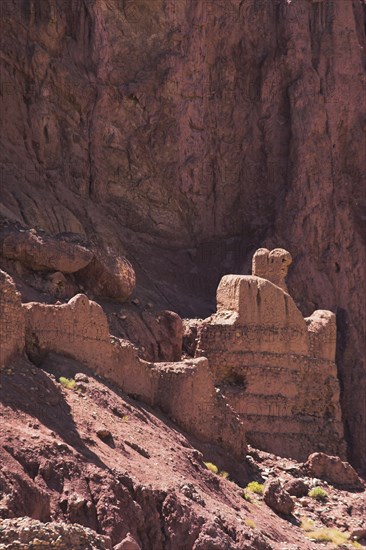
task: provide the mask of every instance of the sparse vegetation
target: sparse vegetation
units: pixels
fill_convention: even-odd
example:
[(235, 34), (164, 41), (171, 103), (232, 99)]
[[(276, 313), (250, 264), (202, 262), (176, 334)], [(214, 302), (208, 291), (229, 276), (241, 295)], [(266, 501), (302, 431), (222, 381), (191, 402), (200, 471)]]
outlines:
[(66, 389), (71, 389), (71, 390), (75, 389), (76, 385), (76, 382), (73, 378), (69, 379), (65, 377), (60, 377), (59, 380), (60, 384)]
[(245, 524), (252, 529), (255, 529), (256, 527), (256, 525), (253, 519), (249, 518), (246, 518), (244, 521)]
[(258, 483), (260, 482), (253, 481), (248, 484), (246, 488), (247, 491), (260, 495), (263, 495), (264, 489), (264, 484)]
[(318, 542), (330, 542), (338, 546), (343, 545), (349, 543), (349, 536), (348, 534), (335, 529), (329, 528), (322, 528), (313, 531), (309, 531), (305, 534), (312, 540)]
[(205, 465), (207, 469), (211, 471), (213, 473), (218, 474), (219, 470), (217, 466), (214, 464), (210, 462), (204, 462)]
[(228, 479), (229, 477), (229, 473), (225, 471), (220, 471), (218, 467), (213, 463), (209, 462), (204, 462), (205, 465), (207, 469), (225, 479)]
[(310, 531), (314, 530), (315, 526), (315, 524), (313, 520), (309, 518), (303, 517), (305, 518), (301, 518), (301, 528), (305, 531)]
[(245, 500), (250, 503), (252, 503), (252, 498), (249, 493), (245, 490), (244, 491), (242, 495), (244, 499)]
[(249, 483), (248, 484), (244, 490), (242, 495), (244, 499), (248, 502), (252, 503), (253, 501), (253, 494), (257, 495), (262, 496), (264, 492), (264, 484), (259, 483), (259, 482), (254, 481)]
[(315, 499), (319, 501), (323, 501), (327, 500), (328, 496), (327, 492), (323, 489), (320, 487), (315, 487), (309, 491), (308, 496)]

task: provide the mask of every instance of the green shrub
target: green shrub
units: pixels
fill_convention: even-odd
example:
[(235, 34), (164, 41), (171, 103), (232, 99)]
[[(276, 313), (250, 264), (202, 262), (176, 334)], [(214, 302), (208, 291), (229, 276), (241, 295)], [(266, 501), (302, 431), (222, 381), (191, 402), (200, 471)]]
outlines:
[(264, 484), (258, 483), (260, 482), (253, 481), (248, 484), (246, 488), (247, 491), (260, 495), (263, 495), (264, 489)]
[(217, 466), (214, 464), (210, 462), (204, 462), (205, 465), (207, 469), (211, 471), (213, 473), (218, 474), (219, 470)]
[(301, 518), (301, 528), (306, 531), (310, 531), (314, 530), (315, 526), (315, 524), (313, 520), (309, 518), (303, 517), (305, 518)]
[(245, 490), (244, 489), (242, 496), (247, 502), (252, 503), (252, 498), (249, 493)]
[(228, 479), (229, 477), (229, 473), (225, 471), (220, 471), (217, 466), (213, 463), (209, 462), (204, 462), (205, 465), (207, 469), (225, 479)]
[(253, 529), (257, 528), (256, 527), (256, 525), (253, 519), (249, 518), (246, 518), (244, 521), (245, 524), (249, 527)]
[(326, 500), (328, 496), (326, 491), (320, 487), (315, 487), (309, 491), (308, 496), (310, 496), (310, 497), (320, 501), (324, 501)]
[(64, 388), (69, 389), (74, 389), (76, 385), (76, 381), (73, 379), (69, 379), (65, 377), (61, 377), (60, 376), (59, 381)]
[(335, 529), (327, 528), (318, 529), (313, 531), (308, 531), (305, 535), (312, 540), (318, 542), (330, 542), (338, 546), (346, 544), (349, 542), (349, 535), (343, 532), (339, 531)]

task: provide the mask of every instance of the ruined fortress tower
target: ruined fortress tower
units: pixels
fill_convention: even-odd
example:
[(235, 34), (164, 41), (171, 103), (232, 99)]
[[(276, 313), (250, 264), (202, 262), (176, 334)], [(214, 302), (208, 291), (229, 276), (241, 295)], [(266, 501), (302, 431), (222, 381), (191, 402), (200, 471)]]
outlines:
[(240, 416), (246, 429), (247, 441), (255, 447), (283, 456), (287, 456), (302, 460), (310, 453), (318, 450), (343, 456), (345, 452), (339, 400), (339, 386), (335, 361), (336, 337), (335, 315), (329, 311), (318, 310), (305, 320), (288, 292), (285, 279), (291, 260), (290, 254), (282, 249), (258, 249), (253, 258), (252, 276), (228, 275), (223, 277), (217, 289), (217, 312), (202, 322), (195, 355), (208, 357), (215, 384), (220, 387), (228, 402)]
[[(197, 343), (193, 358), (172, 362), (149, 362), (140, 358), (139, 351), (130, 341), (111, 336), (107, 317), (101, 306), (82, 294), (75, 295), (67, 303), (49, 304), (37, 302), (21, 303), (21, 298), (11, 277), (0, 269), (0, 363), (6, 365), (23, 356), (41, 366), (48, 361), (49, 354), (64, 355), (84, 364), (90, 369), (121, 387), (128, 394), (149, 404), (158, 406), (186, 431), (205, 441), (218, 443), (239, 458), (245, 455), (247, 442), (258, 448), (283, 456), (304, 460), (315, 450), (344, 457), (345, 453), (339, 398), (339, 386), (335, 361), (336, 333), (335, 315), (329, 311), (318, 310), (305, 320), (288, 293), (285, 280), (292, 256), (284, 249), (259, 249), (253, 256), (253, 276), (225, 275), (217, 288), (217, 312), (204, 321), (195, 320), (197, 331)], [(57, 269), (63, 268), (62, 275), (70, 270), (70, 259), (78, 259), (78, 247), (63, 243), (62, 248), (51, 239), (38, 239), (35, 247), (33, 235), (19, 234), (33, 253), (24, 256), (43, 265), (58, 259)], [(117, 295), (124, 290), (126, 281), (133, 287), (130, 267), (127, 275), (116, 262), (102, 271), (103, 281), (114, 280)], [(93, 253), (85, 259), (91, 264)], [(84, 261), (87, 250), (82, 249)]]

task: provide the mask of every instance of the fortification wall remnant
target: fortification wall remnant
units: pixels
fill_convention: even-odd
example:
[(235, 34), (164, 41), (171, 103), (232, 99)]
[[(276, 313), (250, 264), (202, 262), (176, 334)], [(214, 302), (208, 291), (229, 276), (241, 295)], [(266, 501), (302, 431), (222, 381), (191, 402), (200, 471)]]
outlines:
[(270, 250), (262, 248), (257, 250), (253, 256), (252, 263), (252, 274), (270, 281), (284, 290), (284, 291), (288, 292), (288, 291), (285, 279), (288, 271), (288, 269), (292, 262), (292, 258), (289, 252), (281, 248), (277, 248), (271, 251)]
[(92, 370), (116, 384), (130, 395), (152, 406), (158, 406), (181, 427), (189, 433), (204, 441), (221, 445), (241, 460), (246, 453), (245, 431), (239, 416), (229, 406), (221, 392), (214, 387), (212, 376), (205, 358), (193, 359), (188, 361), (165, 363), (149, 363), (140, 359), (136, 349), (129, 341), (110, 336), (107, 318), (101, 306), (90, 300), (84, 295), (79, 294), (71, 299), (68, 303), (60, 305), (48, 305), (36, 302), (27, 303), (23, 305), (26, 323), (26, 351), (34, 362), (40, 362), (51, 352), (69, 356), (83, 363)]
[(284, 278), (292, 257), (285, 250), (277, 249), (271, 252), (261, 248), (253, 257), (253, 271), (263, 276), (228, 275), (223, 277), (217, 290), (217, 312), (201, 324), (195, 356), (207, 356), (216, 385), (220, 387), (229, 403), (240, 416), (246, 429), (247, 439), (253, 446), (280, 455), (303, 460), (313, 451), (322, 451), (341, 456), (345, 454), (339, 397), (339, 386), (335, 361), (336, 332), (335, 315), (328, 311), (316, 311), (305, 320), (287, 291)]
[(0, 269), (0, 368), (6, 366), (13, 357), (22, 352), (24, 348), (25, 326), (24, 313), (22, 309), (20, 295), (11, 277)]

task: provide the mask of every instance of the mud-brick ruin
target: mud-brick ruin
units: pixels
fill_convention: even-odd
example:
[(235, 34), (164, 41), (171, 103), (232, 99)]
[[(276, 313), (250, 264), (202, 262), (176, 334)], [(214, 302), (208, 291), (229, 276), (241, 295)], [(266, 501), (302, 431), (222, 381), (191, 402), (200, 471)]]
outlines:
[[(315, 311), (311, 317), (304, 319), (287, 291), (285, 279), (291, 260), (290, 254), (283, 249), (259, 249), (253, 257), (253, 276), (227, 275), (222, 278), (217, 291), (217, 312), (202, 322), (196, 320), (197, 338), (194, 357), (174, 362), (151, 362), (141, 359), (138, 349), (130, 341), (111, 335), (107, 316), (100, 305), (80, 292), (64, 303), (48, 304), (37, 302), (23, 303), (12, 277), (0, 270), (0, 333), (1, 365), (16, 365), (17, 360), (30, 361), (50, 371), (56, 355), (68, 357), (115, 384), (128, 394), (152, 406), (158, 406), (185, 431), (204, 441), (221, 445), (239, 459), (245, 455), (247, 441), (255, 447), (280, 455), (302, 460), (316, 450), (345, 457), (345, 448), (339, 401), (339, 386), (335, 361), (336, 329), (334, 314), (328, 311)], [(51, 239), (37, 238), (37, 247), (15, 260), (24, 264), (23, 257), (35, 265), (66, 278), (70, 269), (70, 258), (78, 259), (78, 246), (66, 242), (61, 249)], [(104, 263), (83, 248), (83, 263), (71, 267), (80, 273), (98, 260), (98, 270), (92, 271), (94, 281), (101, 280), (106, 287), (108, 277), (114, 277), (115, 295), (120, 287), (126, 300), (134, 287), (133, 267), (128, 268), (128, 290), (123, 273), (118, 271), (118, 262)], [(24, 248), (34, 236), (27, 234), (20, 244)], [(49, 257), (61, 259), (56, 265), (49, 266)]]
[(318, 310), (305, 320), (287, 291), (285, 279), (291, 260), (290, 254), (282, 249), (269, 250), (260, 248), (253, 257), (253, 276), (227, 275), (222, 278), (217, 291), (217, 313), (202, 322), (195, 355), (208, 357), (215, 384), (220, 387), (228, 402), (240, 416), (245, 427), (248, 442), (255, 447), (280, 455), (303, 460), (310, 453), (317, 450), (344, 456), (345, 451), (339, 399), (339, 386), (335, 361), (336, 337), (335, 315), (328, 311)]

